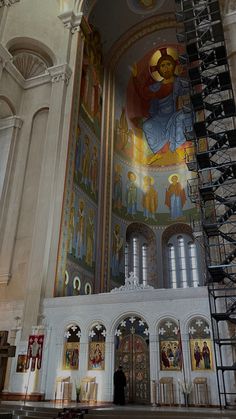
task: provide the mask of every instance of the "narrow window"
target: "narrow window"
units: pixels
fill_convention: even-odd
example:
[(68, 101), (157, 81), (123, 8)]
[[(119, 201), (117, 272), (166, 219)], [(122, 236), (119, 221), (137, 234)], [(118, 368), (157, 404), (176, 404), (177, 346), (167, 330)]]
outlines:
[(196, 246), (194, 243), (190, 242), (191, 243), (188, 243), (189, 254), (190, 268), (191, 272), (192, 286), (194, 287), (198, 287), (199, 283), (199, 278), (198, 274), (197, 261), (196, 250)]
[(185, 248), (184, 244), (184, 240), (182, 236), (179, 236), (178, 239), (179, 257), (180, 276), (180, 286), (181, 288), (185, 288), (188, 286), (187, 281), (187, 274), (186, 261)]
[(168, 265), (169, 269), (170, 285), (173, 288), (177, 288), (177, 282), (176, 269), (176, 265), (175, 250), (173, 244), (169, 244), (168, 247)]
[(136, 237), (134, 237), (132, 243), (133, 241), (133, 268), (134, 276), (138, 278), (139, 276), (139, 255), (138, 242), (138, 238)]
[(126, 243), (125, 248), (125, 278), (127, 278), (129, 274), (129, 245), (130, 244)]
[(148, 245), (144, 244), (142, 246), (142, 281), (144, 286), (148, 285), (147, 284), (147, 246)]

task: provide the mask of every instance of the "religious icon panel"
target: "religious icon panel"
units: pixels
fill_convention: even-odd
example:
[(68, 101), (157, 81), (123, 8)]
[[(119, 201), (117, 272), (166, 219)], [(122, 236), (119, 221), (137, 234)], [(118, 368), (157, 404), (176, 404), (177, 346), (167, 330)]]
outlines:
[(180, 336), (180, 330), (177, 322), (171, 319), (165, 319), (160, 322), (159, 328), (160, 344), (160, 368), (162, 371), (169, 370), (176, 370), (180, 371), (182, 368), (182, 348)]
[(193, 371), (198, 371), (202, 370), (207, 371), (213, 371), (213, 354), (211, 336), (209, 325), (207, 321), (201, 318), (195, 318), (190, 321), (189, 326), (189, 336), (190, 350), (191, 366)]

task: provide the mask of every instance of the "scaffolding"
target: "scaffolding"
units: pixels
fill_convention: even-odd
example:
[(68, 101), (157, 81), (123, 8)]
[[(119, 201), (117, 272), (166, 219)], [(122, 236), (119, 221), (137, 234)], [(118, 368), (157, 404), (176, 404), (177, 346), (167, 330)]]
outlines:
[(236, 112), (222, 24), (219, 4), (218, 0), (176, 0), (176, 18), (178, 23), (177, 36), (178, 41), (184, 43), (186, 47), (186, 53), (180, 57), (181, 63), (187, 66), (190, 83), (191, 99), (191, 105), (187, 111), (192, 111), (194, 116), (193, 130), (186, 130), (186, 138), (194, 143), (194, 152), (186, 154), (186, 163), (190, 171), (196, 172), (196, 177), (188, 182), (188, 192), (192, 202), (197, 203), (201, 209), (201, 227), (203, 234), (207, 274), (206, 284), (208, 288), (218, 387), (220, 407), (236, 407), (236, 158), (236, 131), (234, 123)]

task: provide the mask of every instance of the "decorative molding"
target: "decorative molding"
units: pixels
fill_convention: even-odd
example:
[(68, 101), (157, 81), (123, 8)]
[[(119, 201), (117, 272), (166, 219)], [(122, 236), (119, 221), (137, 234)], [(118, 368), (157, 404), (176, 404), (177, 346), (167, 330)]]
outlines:
[(11, 62), (12, 58), (12, 56), (6, 48), (1, 44), (0, 45), (0, 66), (4, 68), (7, 62)]
[(64, 81), (66, 85), (68, 85), (70, 78), (72, 74), (72, 70), (70, 68), (68, 64), (61, 64), (53, 67), (49, 67), (46, 72), (50, 75), (51, 79), (51, 82), (57, 82)]
[(73, 34), (80, 31), (81, 21), (82, 21), (83, 13), (79, 12), (81, 13), (76, 14), (72, 11), (68, 11), (63, 13), (62, 13), (59, 15), (58, 16), (61, 20), (66, 28), (70, 30), (72, 34)]
[(12, 61), (15, 66), (19, 71), (25, 79), (27, 79), (43, 74), (46, 70), (48, 66), (44, 60), (40, 57), (39, 56), (27, 51), (20, 51), (15, 54)]
[(10, 6), (20, 1), (21, 0), (0, 0), (0, 7), (6, 6), (4, 7)]
[(130, 272), (129, 277), (126, 277), (125, 280), (125, 285), (120, 286), (119, 288), (115, 288), (110, 291), (112, 293), (121, 292), (140, 291), (147, 290), (151, 290), (155, 288), (151, 286), (146, 284), (141, 283), (140, 285), (139, 280), (137, 277), (136, 278), (133, 272)]
[(16, 128), (20, 129), (22, 127), (23, 121), (20, 117), (16, 116), (11, 116), (6, 118), (0, 119), (0, 130), (11, 128)]
[(4, 284), (7, 285), (12, 275), (8, 272), (4, 273), (0, 273), (0, 285)]

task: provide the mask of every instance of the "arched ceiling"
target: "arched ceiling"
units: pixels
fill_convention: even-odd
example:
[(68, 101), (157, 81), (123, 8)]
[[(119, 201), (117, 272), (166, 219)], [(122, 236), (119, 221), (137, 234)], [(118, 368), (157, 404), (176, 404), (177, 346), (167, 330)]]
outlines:
[[(139, 24), (145, 20), (155, 16), (159, 17), (163, 14), (175, 12), (175, 0), (97, 0), (97, 1), (89, 17), (89, 22), (97, 28), (101, 35), (104, 57), (111, 53), (110, 52), (114, 44), (122, 37), (133, 27)], [(159, 33), (160, 42), (170, 41), (166, 39), (167, 33)]]

